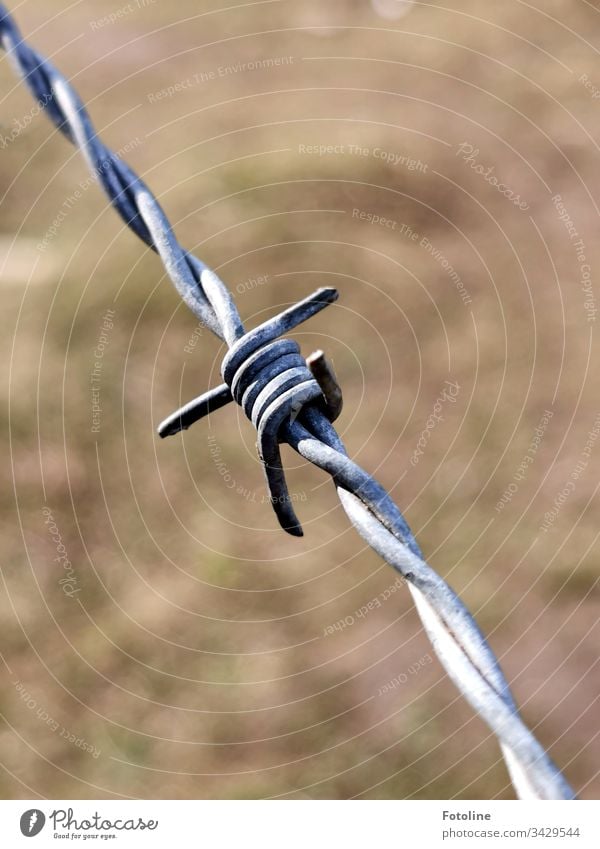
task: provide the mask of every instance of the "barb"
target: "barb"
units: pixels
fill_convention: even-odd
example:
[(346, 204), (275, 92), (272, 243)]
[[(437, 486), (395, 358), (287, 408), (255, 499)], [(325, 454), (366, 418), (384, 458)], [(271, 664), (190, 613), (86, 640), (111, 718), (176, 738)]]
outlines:
[(130, 229), (159, 255), (179, 295), (196, 316), (229, 347), (222, 368), (224, 384), (194, 400), (166, 419), (158, 429), (162, 437), (174, 434), (235, 399), (258, 430), (258, 452), (263, 463), (273, 507), (284, 529), (298, 536), (303, 532), (291, 506), (278, 446), (285, 441), (303, 457), (332, 476), (343, 508), (359, 533), (377, 553), (404, 576), (437, 655), (459, 690), (497, 736), (514, 786), (520, 798), (573, 799), (575, 793), (521, 718), (496, 658), (467, 608), (443, 579), (427, 564), (405, 519), (384, 488), (349, 458), (332, 422), (341, 410), (341, 389), (319, 351), (305, 363), (295, 341), (280, 337), (337, 299), (335, 290), (325, 288), (247, 333), (228, 290), (214, 272), (180, 246), (159, 203), (139, 177), (99, 140), (85, 108), (71, 85), (50, 62), (26, 44), (5, 7), (0, 2), (0, 42), (20, 73), (57, 128), (82, 151), (113, 205)]

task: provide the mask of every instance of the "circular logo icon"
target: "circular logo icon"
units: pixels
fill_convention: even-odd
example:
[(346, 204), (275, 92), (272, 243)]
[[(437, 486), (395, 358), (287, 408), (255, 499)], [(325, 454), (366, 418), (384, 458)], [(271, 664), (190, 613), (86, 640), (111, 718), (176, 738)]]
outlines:
[(23, 835), (27, 837), (33, 837), (39, 834), (45, 825), (45, 815), (40, 809), (30, 809), (23, 813), (20, 819), (20, 828)]

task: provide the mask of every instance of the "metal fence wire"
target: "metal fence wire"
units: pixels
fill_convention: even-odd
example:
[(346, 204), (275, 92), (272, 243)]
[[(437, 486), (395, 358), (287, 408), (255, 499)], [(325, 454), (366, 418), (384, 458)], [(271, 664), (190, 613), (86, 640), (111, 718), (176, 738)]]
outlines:
[(99, 139), (79, 95), (50, 61), (26, 44), (7, 9), (0, 2), (0, 41), (10, 60), (57, 128), (81, 151), (126, 225), (159, 255), (179, 295), (197, 318), (229, 347), (221, 368), (224, 384), (192, 401), (167, 419), (158, 429), (161, 436), (173, 434), (235, 399), (258, 431), (258, 452), (263, 465), (272, 505), (283, 528), (294, 535), (303, 534), (288, 493), (278, 445), (285, 441), (304, 458), (331, 475), (344, 510), (362, 538), (405, 579), (432, 645), (451, 679), (497, 737), (516, 793), (522, 799), (572, 799), (575, 793), (520, 716), (506, 680), (493, 653), (475, 621), (455, 592), (427, 563), (403, 515), (379, 483), (349, 458), (332, 422), (341, 408), (341, 392), (321, 351), (305, 362), (295, 341), (280, 337), (333, 302), (338, 296), (333, 288), (318, 289), (314, 294), (250, 331), (246, 331), (228, 289), (215, 273), (178, 243), (165, 213), (145, 183)]

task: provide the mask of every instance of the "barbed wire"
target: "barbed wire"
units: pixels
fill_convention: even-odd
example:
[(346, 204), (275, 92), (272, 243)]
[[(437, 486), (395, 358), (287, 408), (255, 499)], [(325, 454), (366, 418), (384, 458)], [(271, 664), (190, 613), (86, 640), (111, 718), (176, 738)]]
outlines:
[(163, 210), (145, 183), (98, 138), (85, 107), (67, 79), (44, 57), (26, 43), (5, 6), (0, 2), (0, 42), (14, 66), (57, 128), (79, 149), (127, 226), (159, 255), (179, 295), (199, 320), (229, 347), (222, 366), (223, 383), (175, 412), (158, 427), (163, 438), (185, 428), (235, 399), (258, 432), (258, 451), (265, 473), (271, 503), (283, 529), (297, 536), (303, 532), (291, 504), (278, 446), (283, 442), (332, 477), (343, 508), (361, 537), (405, 579), (431, 643), (452, 681), (497, 737), (516, 793), (522, 799), (573, 799), (574, 792), (521, 717), (496, 658), (471, 614), (450, 586), (426, 562), (416, 540), (398, 507), (379, 483), (350, 459), (332, 423), (341, 410), (341, 391), (322, 351), (304, 361), (296, 341), (280, 337), (338, 299), (336, 289), (319, 289), (309, 297), (252, 330), (246, 332), (229, 290), (214, 272), (180, 245)]

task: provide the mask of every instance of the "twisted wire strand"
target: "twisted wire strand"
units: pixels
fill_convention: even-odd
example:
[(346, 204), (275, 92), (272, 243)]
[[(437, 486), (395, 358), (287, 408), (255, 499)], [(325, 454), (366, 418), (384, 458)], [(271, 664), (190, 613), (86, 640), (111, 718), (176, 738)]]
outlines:
[(279, 454), (279, 442), (287, 442), (299, 455), (331, 475), (344, 510), (362, 538), (405, 579), (432, 645), (452, 681), (497, 737), (518, 797), (525, 799), (573, 799), (575, 793), (520, 716), (506, 680), (493, 653), (469, 611), (447, 583), (426, 563), (416, 540), (398, 507), (379, 483), (349, 458), (332, 422), (320, 386), (306, 366), (295, 341), (279, 338), (337, 298), (335, 290), (323, 289), (247, 333), (228, 289), (213, 271), (179, 244), (164, 212), (144, 182), (98, 139), (85, 107), (67, 80), (47, 59), (26, 44), (4, 5), (0, 2), (0, 42), (31, 91), (58, 129), (81, 150), (114, 207), (131, 230), (159, 255), (179, 295), (196, 316), (229, 347), (221, 368), (225, 383), (194, 400), (165, 420), (158, 430), (162, 437), (177, 432), (235, 399), (258, 430), (258, 450), (264, 466), (272, 504), (283, 527), (291, 533), (302, 533), (291, 505)]

